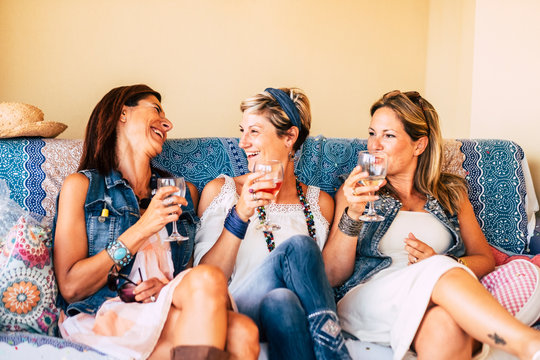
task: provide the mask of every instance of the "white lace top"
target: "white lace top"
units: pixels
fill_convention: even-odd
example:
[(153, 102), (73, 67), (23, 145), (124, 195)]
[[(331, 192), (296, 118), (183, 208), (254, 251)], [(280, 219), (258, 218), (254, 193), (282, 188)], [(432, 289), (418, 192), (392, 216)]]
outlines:
[[(195, 239), (194, 261), (196, 266), (202, 258), (207, 253), (217, 240), (223, 231), (225, 218), (229, 210), (239, 199), (233, 178), (221, 174), (219, 178), (224, 178), (225, 182), (219, 194), (212, 202), (202, 215)], [(269, 254), (263, 232), (255, 229), (258, 219), (256, 211), (252, 218), (246, 234), (239, 249), (235, 266), (229, 284), (229, 288), (231, 292), (257, 267), (261, 264)], [(270, 204), (266, 209), (268, 221), (281, 225), (281, 229), (273, 232), (276, 247), (292, 236), (298, 234), (309, 235), (302, 204)], [(322, 249), (328, 236), (329, 224), (321, 213), (318, 201), (319, 200), (320, 188), (308, 186), (306, 197), (314, 218), (317, 245)]]

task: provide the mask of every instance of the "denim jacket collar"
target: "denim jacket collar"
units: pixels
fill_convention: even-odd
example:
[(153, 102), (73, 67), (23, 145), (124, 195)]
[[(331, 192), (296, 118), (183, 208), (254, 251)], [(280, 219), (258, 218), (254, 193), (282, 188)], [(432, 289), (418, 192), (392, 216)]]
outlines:
[(104, 176), (105, 185), (107, 189), (110, 189), (116, 186), (122, 184), (120, 185), (128, 186), (127, 182), (121, 175), (117, 170), (113, 170), (108, 174)]

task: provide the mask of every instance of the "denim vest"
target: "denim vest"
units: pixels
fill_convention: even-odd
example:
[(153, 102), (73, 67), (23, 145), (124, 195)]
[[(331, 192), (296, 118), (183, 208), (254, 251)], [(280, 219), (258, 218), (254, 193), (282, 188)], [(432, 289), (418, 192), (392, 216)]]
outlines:
[[(132, 189), (118, 171), (113, 171), (105, 177), (94, 170), (82, 170), (81, 173), (89, 178), (89, 186), (85, 204), (85, 213), (88, 247), (88, 257), (93, 256), (105, 249), (108, 243), (115, 240), (130, 227), (134, 225), (141, 216), (137, 199)], [(177, 223), (179, 232), (189, 237), (188, 241), (170, 243), (175, 276), (185, 269), (192, 255), (196, 226), (199, 220), (195, 212), (189, 189), (185, 195), (188, 205), (182, 208), (182, 214)], [(117, 296), (116, 292), (109, 290), (106, 285), (94, 294), (82, 300), (69, 304), (58, 294), (57, 306), (64, 310), (69, 317), (81, 312), (95, 314), (105, 300)], [(131, 271), (133, 261), (121, 269), (121, 273), (128, 275)], [(104, 208), (109, 209), (109, 217), (102, 217), (101, 213)], [(167, 224), (167, 230), (171, 233), (172, 225)], [(55, 214), (53, 229), (53, 235), (57, 219)]]
[[(366, 281), (381, 270), (390, 266), (392, 261), (391, 258), (380, 253), (378, 249), (380, 241), (394, 220), (402, 206), (401, 202), (388, 194), (381, 194), (377, 204), (378, 212), (384, 214), (385, 219), (381, 222), (365, 222), (359, 235), (356, 251), (356, 256), (353, 273), (350, 278), (341, 285), (334, 289), (336, 300), (340, 299), (350, 290), (357, 285)], [(437, 218), (450, 232), (452, 236), (452, 243), (446, 254), (451, 254), (458, 257), (465, 255), (465, 246), (461, 238), (459, 225), (457, 215), (452, 216), (447, 213), (436, 199), (427, 194), (427, 201), (424, 207), (425, 210)]]

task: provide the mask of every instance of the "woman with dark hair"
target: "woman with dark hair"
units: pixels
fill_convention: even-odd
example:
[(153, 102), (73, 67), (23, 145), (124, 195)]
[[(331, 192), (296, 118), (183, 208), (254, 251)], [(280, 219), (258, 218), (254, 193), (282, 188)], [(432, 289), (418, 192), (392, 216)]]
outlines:
[[(251, 317), (259, 326), (262, 341), (268, 342), (270, 359), (346, 359), (350, 358), (341, 333), (332, 292), (325, 275), (320, 249), (326, 240), (333, 209), (333, 199), (319, 188), (302, 184), (294, 174), (294, 155), (309, 134), (311, 119), (309, 99), (301, 90), (294, 88), (269, 89), (241, 102), (243, 116), (240, 125), (241, 137), (238, 145), (246, 152), (249, 169), (254, 172), (233, 178), (223, 175), (207, 184), (202, 193), (199, 209), (201, 224), (196, 236), (195, 263), (210, 264), (220, 267), (230, 280), (229, 288), (241, 312)], [(283, 169), (283, 182), (263, 180), (263, 173), (253, 168), (257, 162), (269, 160), (277, 162)], [(258, 228), (259, 224), (267, 221), (279, 225), (282, 229)]]
[[(369, 176), (358, 167), (353, 170), (336, 195), (336, 207), (333, 227), (323, 253), (328, 277), (338, 296), (338, 311), (344, 330), (362, 340), (390, 345), (394, 352), (394, 359), (402, 359), (409, 349), (414, 350), (420, 359), (470, 359), (476, 349), (473, 339), (513, 354), (521, 359), (540, 359), (540, 332), (526, 326), (511, 316), (477, 280), (494, 269), (494, 261), (491, 251), (478, 223), (467, 195), (467, 187), (464, 179), (441, 171), (443, 146), (437, 113), (431, 104), (416, 92), (393, 91), (386, 94), (371, 107), (371, 122), (369, 127), (368, 150), (385, 153), (388, 159), (386, 182), (378, 186), (363, 186), (360, 181)], [(366, 201), (380, 199), (378, 209), (385, 219), (379, 222), (363, 222), (358, 219), (364, 212)], [(487, 345), (482, 352), (481, 359), (489, 350)], [(380, 188), (379, 196), (369, 195)]]
[[(198, 219), (195, 213), (198, 197), (196, 188), (188, 183), (185, 198), (173, 194), (179, 189), (171, 186), (156, 189), (157, 179), (165, 174), (150, 166), (150, 160), (160, 153), (172, 125), (161, 108), (161, 95), (144, 84), (111, 89), (95, 107), (87, 126), (82, 156), (78, 172), (67, 177), (59, 194), (54, 233), (54, 262), (59, 291), (59, 306), (67, 316), (60, 325), (62, 336), (74, 341), (84, 343), (117, 358), (141, 359), (154, 358), (226, 359), (230, 354), (240, 358), (256, 358), (258, 351), (257, 327), (245, 316), (228, 311), (230, 304), (225, 277), (217, 267), (200, 266), (190, 270), (195, 229)], [(176, 221), (179, 228), (189, 239), (179, 243), (164, 241), (168, 236), (166, 225)]]

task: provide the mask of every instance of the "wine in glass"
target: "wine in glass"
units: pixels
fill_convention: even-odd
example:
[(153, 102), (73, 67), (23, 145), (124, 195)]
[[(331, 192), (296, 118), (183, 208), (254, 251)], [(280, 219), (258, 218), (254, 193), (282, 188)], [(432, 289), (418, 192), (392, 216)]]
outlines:
[[(361, 167), (362, 171), (368, 173), (368, 177), (360, 180), (360, 183), (365, 186), (377, 186), (383, 183), (386, 176), (387, 166), (387, 158), (386, 153), (374, 151), (361, 151), (358, 155), (358, 165)], [(377, 214), (374, 208), (373, 201), (369, 201), (368, 204), (367, 213), (358, 218), (363, 221), (371, 222), (384, 220), (384, 216)]]
[[(186, 191), (186, 185), (184, 177), (165, 177), (163, 178), (157, 178), (157, 187), (176, 186), (180, 190), (172, 194), (181, 197), (185, 197)], [(172, 224), (172, 232), (165, 241), (185, 241), (189, 239), (188, 237), (182, 235), (178, 232), (177, 227), (176, 220)]]
[[(262, 160), (256, 162), (253, 169), (254, 172), (261, 172), (264, 174), (256, 181), (261, 181), (270, 185), (268, 187), (259, 189), (259, 191), (269, 193), (273, 195), (273, 201), (274, 201), (281, 187), (283, 180), (283, 167), (281, 162), (277, 160)], [(257, 230), (272, 231), (279, 230), (281, 227), (277, 224), (270, 223), (267, 218), (259, 223), (256, 227)]]

